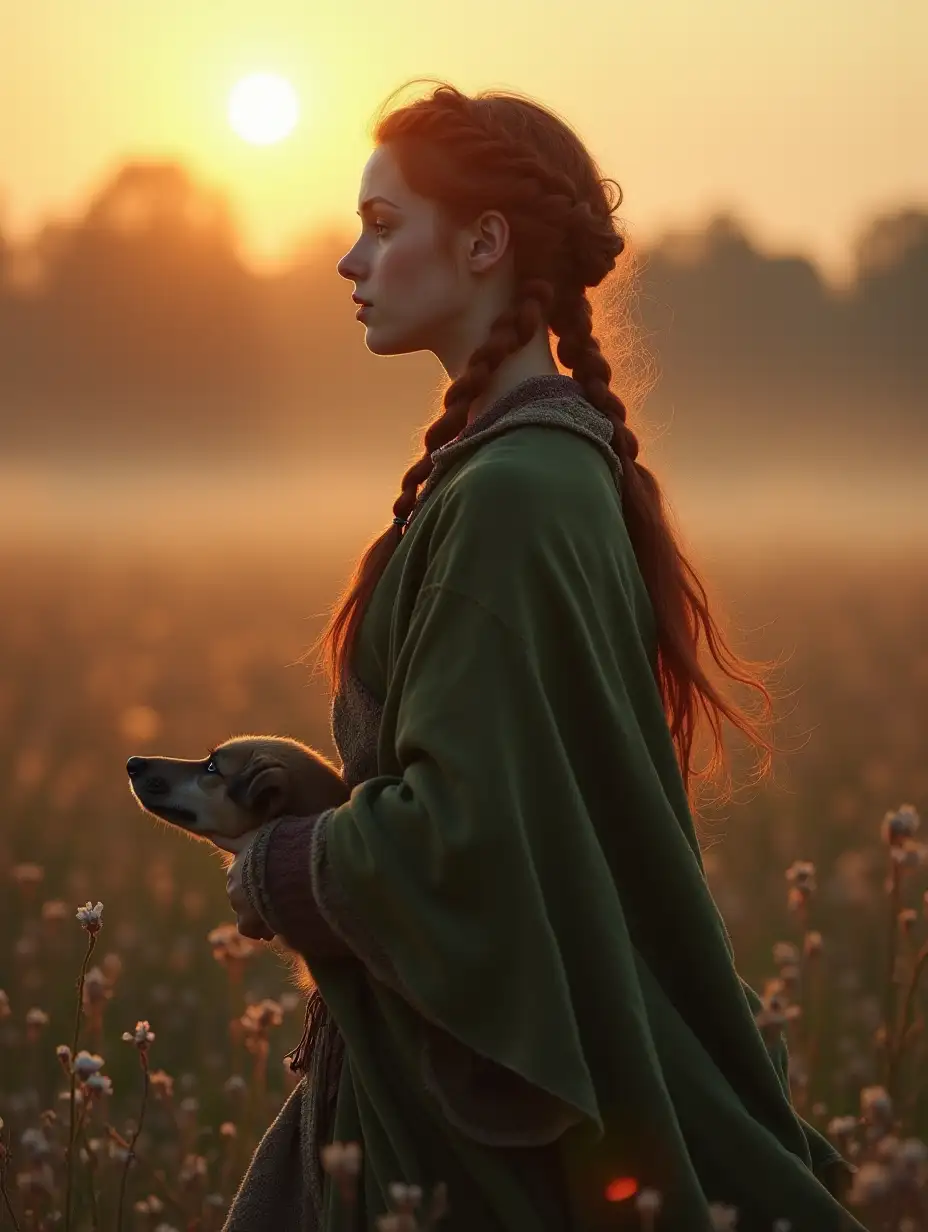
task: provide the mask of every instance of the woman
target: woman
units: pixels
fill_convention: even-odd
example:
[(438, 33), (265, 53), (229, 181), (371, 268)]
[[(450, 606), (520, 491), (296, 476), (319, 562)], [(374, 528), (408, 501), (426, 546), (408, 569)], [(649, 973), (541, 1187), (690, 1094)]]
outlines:
[[(334, 694), (333, 729), (351, 799), (313, 817), (276, 820), (239, 843), (227, 886), (243, 933), (282, 937), (305, 957), (316, 983), (296, 1064), (309, 1070), (258, 1149), (228, 1218), (231, 1230), (374, 1228), (392, 1182), (448, 1187), (447, 1232), (591, 1232), (642, 1227), (634, 1193), (661, 1193), (656, 1229), (707, 1232), (712, 1202), (739, 1208), (738, 1232), (768, 1232), (780, 1218), (795, 1232), (860, 1228), (835, 1198), (850, 1166), (790, 1105), (784, 1037), (767, 1043), (755, 1020), (761, 999), (737, 976), (729, 937), (706, 884), (688, 791), (696, 704), (711, 719), (718, 766), (722, 714), (769, 754), (772, 746), (714, 689), (696, 660), (700, 626), (720, 668), (771, 696), (726, 647), (663, 515), (659, 485), (644, 466), (592, 328), (587, 289), (602, 283), (624, 250), (606, 185), (580, 139), (550, 111), (514, 94), (465, 95), (446, 85), (380, 119), (360, 190), (361, 236), (337, 266), (362, 302), (367, 347), (379, 355), (431, 350), (451, 377), (442, 414), (425, 432), (423, 457), (405, 473), (392, 524), (371, 546), (324, 637)], [(332, 1141), (361, 1144), (360, 1223), (353, 1225), (319, 1164), (319, 1146)]]

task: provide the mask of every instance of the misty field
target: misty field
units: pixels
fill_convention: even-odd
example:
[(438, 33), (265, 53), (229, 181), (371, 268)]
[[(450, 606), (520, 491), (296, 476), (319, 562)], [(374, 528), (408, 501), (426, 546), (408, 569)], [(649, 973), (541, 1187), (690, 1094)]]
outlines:
[[(36, 1229), (218, 1229), (250, 1152), (294, 1080), (282, 1058), (301, 1037), (303, 1006), (282, 957), (236, 934), (218, 853), (144, 817), (129, 794), (124, 762), (131, 753), (204, 756), (211, 745), (244, 731), (293, 735), (333, 755), (324, 685), (296, 658), (310, 645), (338, 585), (337, 573), (245, 559), (218, 525), (213, 547), (169, 555), (144, 546), (111, 559), (77, 550), (3, 551), (4, 598), (0, 615), (0, 1175), (0, 1226)], [(860, 1166), (847, 1202), (868, 1228), (913, 1231), (928, 1227), (928, 1046), (925, 1035), (928, 878), (923, 820), (928, 806), (928, 576), (925, 557), (848, 562), (824, 553), (796, 561), (785, 543), (776, 555), (718, 561), (703, 573), (730, 618), (729, 633), (741, 653), (782, 663), (772, 682), (780, 717), (773, 777), (757, 788), (746, 785), (752, 763), (730, 729), (736, 796), (705, 816), (705, 857), (710, 881), (734, 941), (740, 971), (765, 997), (764, 1030), (787, 1030), (794, 1103)], [(662, 1230), (658, 1198), (625, 1187), (620, 1200), (637, 1203), (642, 1228)], [(738, 1228), (733, 1212), (718, 1210), (718, 1228)], [(400, 1213), (387, 1228), (415, 1226)], [(98, 933), (91, 909), (104, 904)]]

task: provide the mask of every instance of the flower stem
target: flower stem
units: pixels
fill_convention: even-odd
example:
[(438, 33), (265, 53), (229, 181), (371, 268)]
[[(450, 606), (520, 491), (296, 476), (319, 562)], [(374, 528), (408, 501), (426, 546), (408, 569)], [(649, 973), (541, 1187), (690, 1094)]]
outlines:
[(901, 867), (894, 859), (891, 863), (890, 902), (890, 925), (889, 929), (886, 980), (884, 991), (884, 1025), (885, 1029), (884, 1052), (884, 1067), (888, 1084), (892, 1065), (892, 1054), (897, 1004), (897, 994), (895, 976), (895, 971), (899, 922)]
[(900, 1057), (905, 1045), (910, 1016), (913, 1006), (917, 986), (922, 971), (928, 961), (928, 941), (922, 945), (916, 957), (906, 992), (903, 1010), (902, 1021), (896, 1038), (890, 1042), (891, 1051), (889, 1061), (887, 1088), (891, 1096)]
[(122, 1228), (124, 1201), (129, 1168), (134, 1157), (134, 1149), (143, 1125), (150, 1085), (147, 1053), (145, 1049), (139, 1049), (139, 1056), (143, 1071), (143, 1092), (139, 1118), (135, 1131), (129, 1145), (121, 1179), (119, 1199), (117, 1211), (116, 1232), (122, 1232)]
[(86, 1126), (82, 1121), (82, 1135), (89, 1162), (88, 1166), (91, 1206), (91, 1224), (93, 1232), (99, 1232), (100, 1227), (98, 1199), (95, 1182), (96, 1160), (93, 1152), (90, 1147), (87, 1135)]
[(6, 1186), (6, 1178), (7, 1162), (9, 1157), (6, 1149), (0, 1139), (0, 1193), (2, 1196), (15, 1232), (20, 1232), (20, 1226), (17, 1220)]
[(96, 942), (96, 932), (88, 931), (88, 947), (85, 953), (78, 982), (77, 1006), (71, 1052), (70, 1094), (69, 1107), (69, 1129), (67, 1159), (64, 1231), (70, 1232), (73, 1179), (73, 1158), (76, 1133), (75, 1108), (76, 1074), (74, 1068), (74, 1062), (77, 1052), (83, 1008), (83, 991), (87, 967)]
[(0, 1189), (14, 1229), (18, 1232), (20, 1232), (20, 1226), (18, 1222), (8, 1194), (4, 1177), (0, 1182)]

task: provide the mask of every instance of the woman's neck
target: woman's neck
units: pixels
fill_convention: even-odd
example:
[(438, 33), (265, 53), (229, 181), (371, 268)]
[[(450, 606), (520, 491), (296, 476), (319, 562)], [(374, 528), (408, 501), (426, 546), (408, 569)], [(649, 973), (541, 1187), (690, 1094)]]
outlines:
[(533, 376), (558, 375), (559, 370), (550, 352), (548, 341), (544, 337), (541, 347), (533, 345), (536, 339), (523, 349), (507, 357), (492, 374), (488, 386), (474, 401), (469, 409), (467, 420), (468, 425), (489, 406), (525, 380)]

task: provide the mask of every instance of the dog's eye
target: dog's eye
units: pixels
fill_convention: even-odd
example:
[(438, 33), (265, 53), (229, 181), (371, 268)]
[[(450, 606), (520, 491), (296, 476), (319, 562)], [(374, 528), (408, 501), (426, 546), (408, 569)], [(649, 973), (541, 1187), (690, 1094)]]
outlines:
[(211, 758), (207, 764), (206, 769), (206, 773), (219, 773), (218, 768), (213, 758)]

